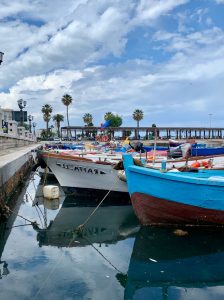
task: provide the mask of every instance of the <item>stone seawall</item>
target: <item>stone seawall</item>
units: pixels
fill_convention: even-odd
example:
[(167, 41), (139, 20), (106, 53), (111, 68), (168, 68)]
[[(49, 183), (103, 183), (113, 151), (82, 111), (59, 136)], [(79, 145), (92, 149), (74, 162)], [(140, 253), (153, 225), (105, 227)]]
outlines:
[(21, 149), (16, 149), (12, 153), (0, 157), (0, 220), (4, 218), (7, 214), (6, 205), (11, 207), (11, 199), (13, 195), (16, 195), (17, 191), (17, 187), (22, 183), (23, 183), (27, 173), (33, 165), (34, 161), (33, 155), (31, 151), (37, 148), (37, 144), (32, 146), (28, 146)]

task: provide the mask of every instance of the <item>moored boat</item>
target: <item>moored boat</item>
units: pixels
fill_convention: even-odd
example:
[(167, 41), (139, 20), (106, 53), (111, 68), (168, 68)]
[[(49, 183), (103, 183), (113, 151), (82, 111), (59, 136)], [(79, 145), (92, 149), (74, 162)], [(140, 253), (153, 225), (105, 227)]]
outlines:
[(108, 190), (122, 192), (127, 192), (127, 187), (126, 182), (120, 180), (116, 173), (119, 172), (113, 168), (121, 159), (121, 155), (117, 154), (91, 153), (79, 153), (73, 154), (69, 152), (67, 153), (60, 153), (44, 151), (40, 153), (41, 158), (45, 161), (46, 165), (50, 168), (53, 173), (62, 187), (87, 188), (91, 189), (104, 190)]
[(129, 192), (134, 210), (139, 219), (142, 224), (158, 224), (163, 225), (167, 224), (174, 225), (178, 224), (191, 225), (224, 225), (224, 170), (199, 170), (196, 172), (163, 172), (162, 171), (135, 165), (132, 157), (126, 154), (124, 157), (124, 164), (128, 187)]

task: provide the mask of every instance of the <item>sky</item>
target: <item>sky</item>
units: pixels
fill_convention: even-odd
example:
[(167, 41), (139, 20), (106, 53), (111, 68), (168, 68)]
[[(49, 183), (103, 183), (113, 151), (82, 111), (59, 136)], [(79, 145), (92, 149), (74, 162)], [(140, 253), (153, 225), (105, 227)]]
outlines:
[(64, 94), (70, 94), (74, 101), (69, 107), (70, 125), (83, 125), (83, 114), (92, 113), (94, 126), (99, 126), (103, 121), (104, 114), (109, 111), (122, 116), (124, 127), (137, 125), (132, 116), (134, 109), (141, 109), (144, 113), (144, 119), (140, 122), (140, 126), (151, 126), (152, 122), (159, 126), (211, 126), (224, 127), (223, 121), (224, 103), (224, 0), (78, 0), (0, 0), (0, 51), (4, 52), (4, 60), (0, 67), (0, 107), (18, 109), (17, 100), (22, 98), (27, 101), (27, 112), (32, 115), (39, 128), (45, 126), (40, 108), (45, 104), (50, 104), (53, 109), (52, 116), (59, 113), (66, 116), (66, 109), (60, 100)]

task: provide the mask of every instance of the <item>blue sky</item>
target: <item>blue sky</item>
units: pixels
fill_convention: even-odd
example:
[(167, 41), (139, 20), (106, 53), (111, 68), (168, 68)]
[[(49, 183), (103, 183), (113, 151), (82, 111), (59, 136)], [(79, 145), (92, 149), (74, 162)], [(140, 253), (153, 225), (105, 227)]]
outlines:
[(130, 126), (135, 124), (132, 118), (133, 111), (137, 108), (144, 110), (144, 118), (140, 125), (149, 127), (153, 122), (160, 126), (209, 126), (209, 114), (212, 114), (212, 126), (224, 126), (223, 122), (224, 42), (224, 0), (127, 0), (123, 1), (119, 0), (36, 0), (0, 0), (0, 51), (5, 52), (4, 61), (0, 68), (0, 106), (17, 109), (17, 100), (21, 98), (28, 101), (27, 111), (34, 116), (39, 128), (44, 126), (41, 110), (41, 106), (47, 103), (52, 105), (54, 114), (60, 113), (65, 114), (65, 109), (60, 100), (65, 93), (69, 93), (75, 100), (69, 108), (71, 125), (83, 125), (82, 117), (86, 113), (92, 113), (95, 126), (102, 122), (105, 113), (111, 111), (122, 116), (124, 126)]

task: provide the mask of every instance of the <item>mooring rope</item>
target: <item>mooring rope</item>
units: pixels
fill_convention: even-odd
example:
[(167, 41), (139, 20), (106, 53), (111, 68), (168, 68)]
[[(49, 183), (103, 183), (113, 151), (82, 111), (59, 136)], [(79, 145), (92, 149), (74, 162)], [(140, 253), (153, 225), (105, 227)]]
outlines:
[(16, 213), (8, 207), (8, 209), (12, 212), (10, 213), (17, 214), (17, 216), (32, 224), (38, 225), (37, 224), (37, 222), (36, 221), (32, 221), (22, 216), (17, 213)]
[(84, 237), (82, 238), (86, 239), (90, 244), (90, 246), (92, 246), (94, 250), (96, 250), (97, 253), (100, 254), (101, 257), (103, 257), (103, 259), (109, 263), (116, 271), (124, 275), (126, 275), (121, 271), (116, 267), (116, 266), (112, 264), (110, 260), (105, 257), (93, 244), (88, 238)]
[[(72, 243), (77, 237), (78, 236), (82, 235), (83, 229), (90, 219), (95, 213), (100, 206), (105, 200), (108, 196), (114, 187), (116, 182), (115, 180), (114, 182), (110, 189), (103, 198), (97, 206), (92, 212), (86, 219), (83, 223), (76, 227), (73, 232), (73, 236), (67, 246), (69, 248)], [(60, 258), (57, 262), (52, 268), (44, 281), (44, 282), (40, 287), (37, 292), (34, 296), (33, 299), (36, 299), (40, 292), (47, 283), (49, 279), (56, 269), (56, 268), (61, 261), (62, 257), (62, 252)], [(122, 272), (121, 272), (98, 250), (97, 253), (99, 253), (114, 269), (123, 274)], [(94, 247), (91, 243), (89, 244)], [(95, 250), (97, 250), (96, 248)], [(116, 177), (115, 178), (116, 180)]]
[(77, 229), (78, 231), (83, 229), (83, 227), (87, 224), (90, 219), (95, 213), (98, 209), (108, 196), (114, 188), (115, 187), (117, 182), (116, 179), (119, 178), (115, 176), (114, 181), (110, 189), (103, 198), (100, 202), (87, 218), (84, 222), (77, 227)]

